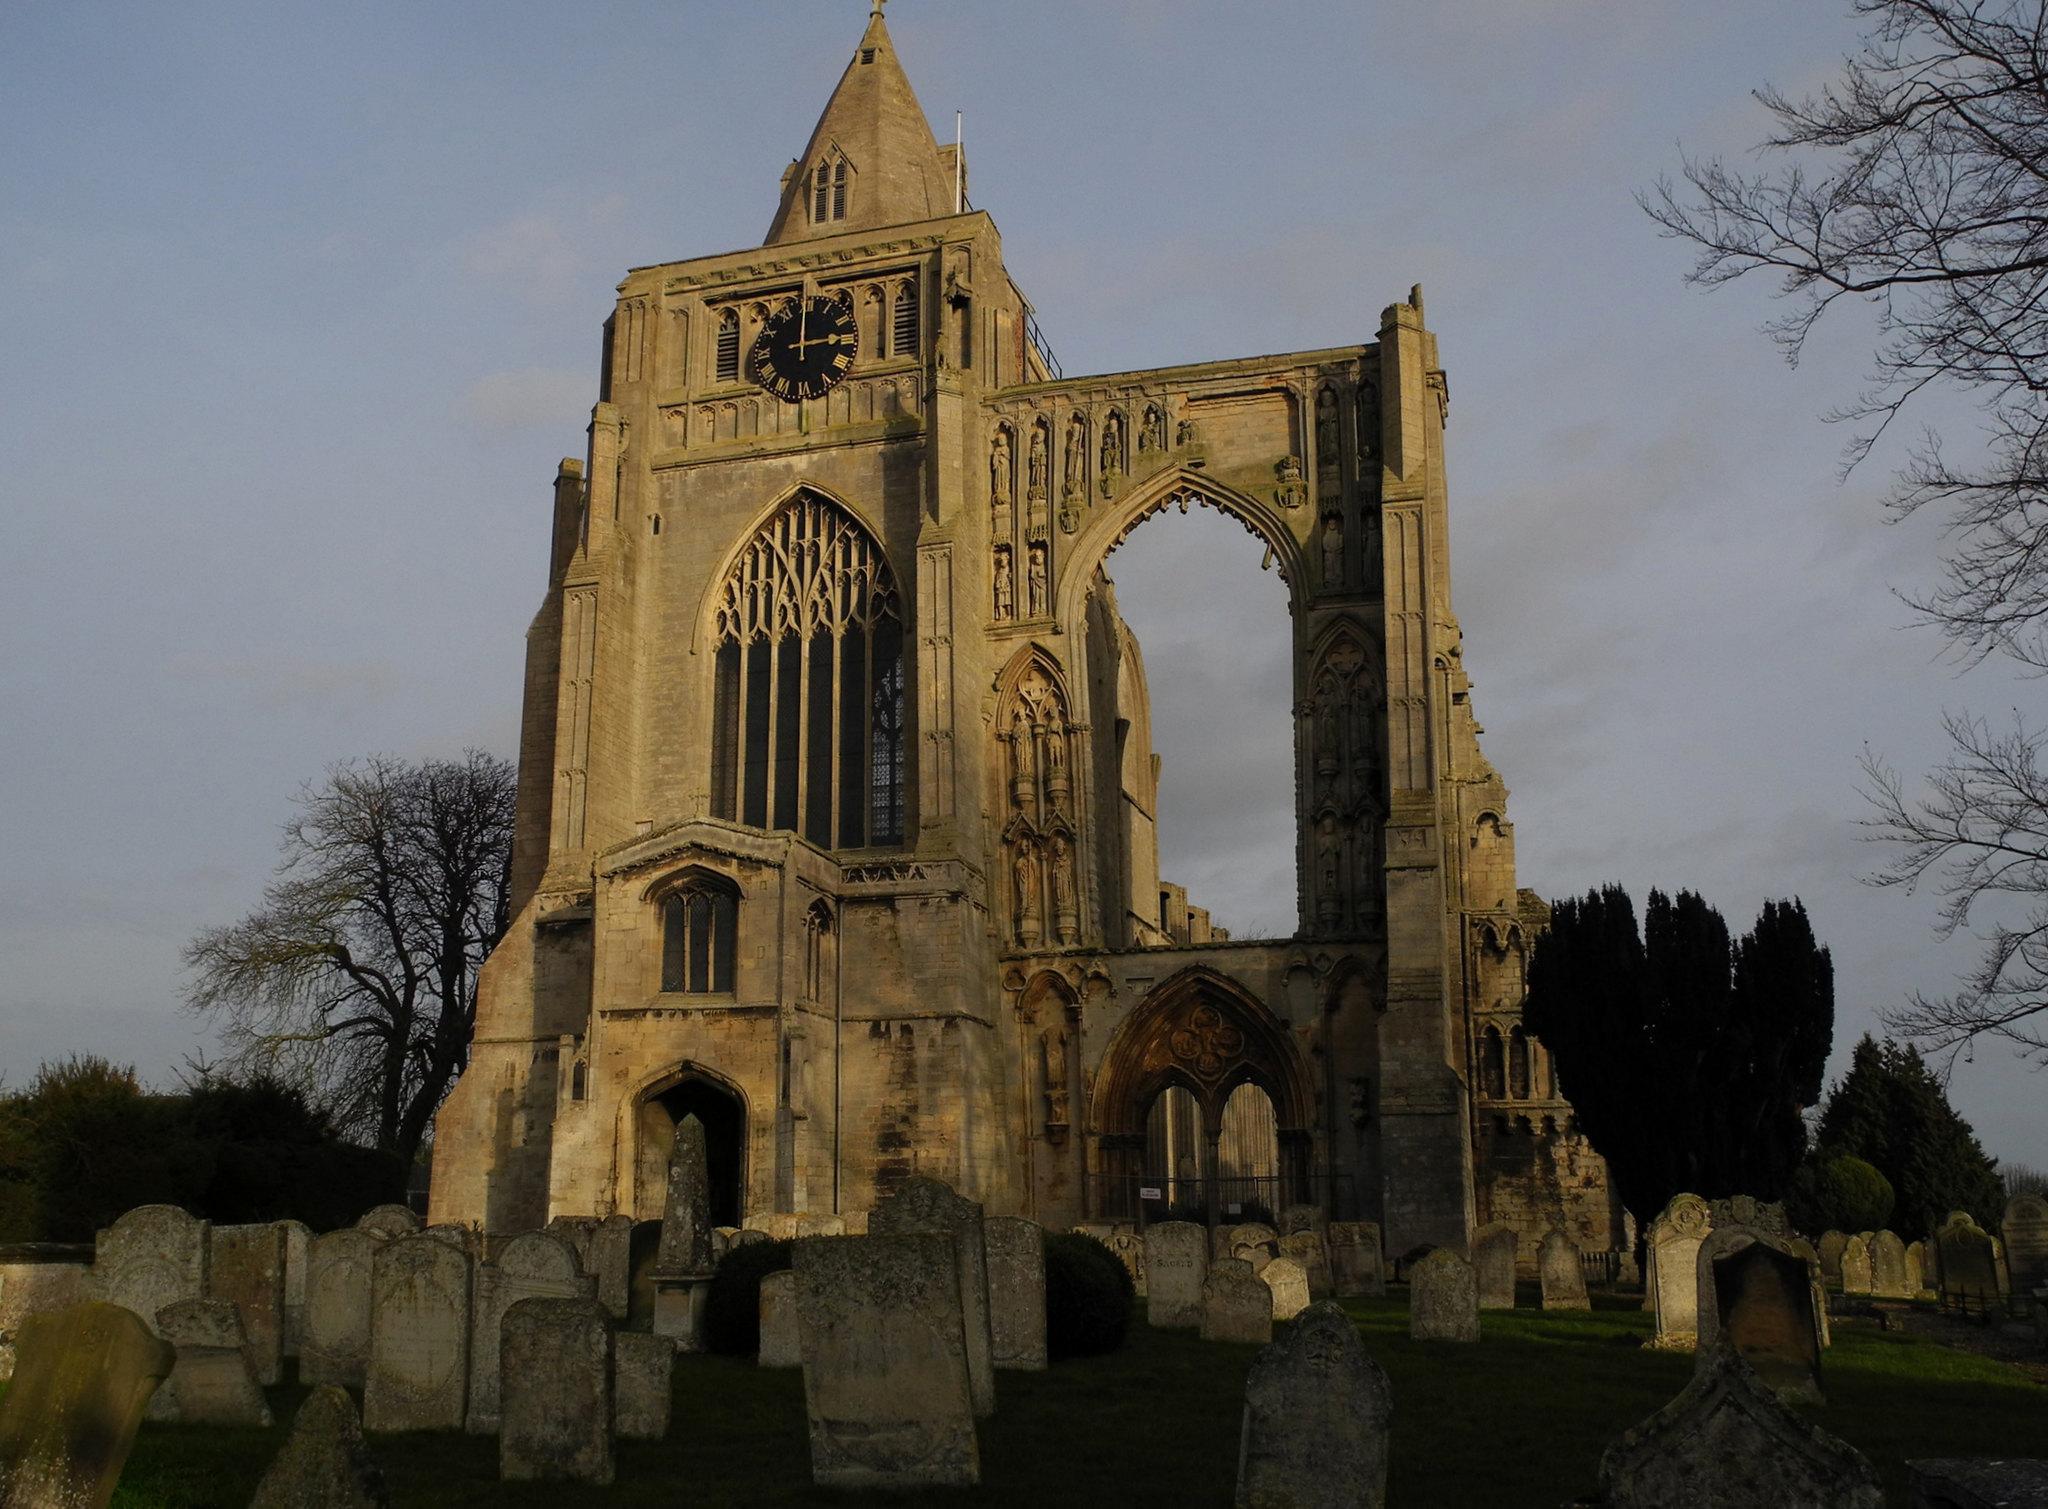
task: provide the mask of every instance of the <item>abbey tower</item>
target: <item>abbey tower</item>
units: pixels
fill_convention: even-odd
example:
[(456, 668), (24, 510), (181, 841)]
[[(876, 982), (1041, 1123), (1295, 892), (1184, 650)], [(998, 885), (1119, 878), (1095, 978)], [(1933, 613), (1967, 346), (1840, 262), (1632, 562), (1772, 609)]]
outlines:
[[(965, 200), (965, 164), (935, 140), (878, 10), (781, 191), (762, 247), (633, 269), (618, 287), (585, 460), (560, 466), (547, 591), (528, 635), (512, 924), (484, 971), (471, 1062), (438, 1118), (431, 1218), (517, 1231), (562, 1215), (658, 1216), (673, 1124), (692, 1110), (707, 1124), (718, 1222), (769, 1212), (858, 1212), (915, 1169), (1047, 1226), (1304, 1202), (1384, 1227), (1387, 1252), (1465, 1241), (1478, 1221), (1511, 1220), (1533, 1239), (1560, 1222), (1586, 1247), (1616, 1246), (1620, 1211), (1519, 1017), (1525, 957), (1546, 910), (1516, 883), (1505, 785), (1480, 752), (1449, 589), (1444, 440), (1449, 391), (1418, 293), (1388, 308), (1372, 340), (1288, 355), (1068, 378), (1046, 353), (991, 216)], [(1225, 511), (1259, 539), (1289, 587), (1294, 673), (1298, 928), (1288, 939), (1227, 938), (1158, 873), (1148, 701), (1141, 655), (1102, 569), (1107, 553), (1147, 516), (1192, 504)]]

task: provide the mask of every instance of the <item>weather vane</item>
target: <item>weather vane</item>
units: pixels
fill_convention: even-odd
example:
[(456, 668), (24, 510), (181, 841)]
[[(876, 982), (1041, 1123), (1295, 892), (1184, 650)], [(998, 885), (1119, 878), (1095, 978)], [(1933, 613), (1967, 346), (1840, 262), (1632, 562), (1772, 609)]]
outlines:
[(882, 18), (887, 0), (872, 0), (871, 17), (876, 18)]

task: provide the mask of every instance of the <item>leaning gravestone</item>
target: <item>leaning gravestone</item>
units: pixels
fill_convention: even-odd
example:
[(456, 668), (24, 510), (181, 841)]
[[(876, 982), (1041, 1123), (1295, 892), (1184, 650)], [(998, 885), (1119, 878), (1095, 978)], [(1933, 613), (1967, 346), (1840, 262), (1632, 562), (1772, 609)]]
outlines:
[(1998, 1304), (1998, 1286), (1992, 1241), (1966, 1213), (1953, 1213), (1937, 1234), (1935, 1239), (1941, 1276), (1941, 1301), (1944, 1307), (1955, 1306), (1967, 1311), (1987, 1312)]
[(1823, 1233), (1816, 1245), (1819, 1262), (1826, 1282), (1839, 1289), (1842, 1281), (1842, 1258), (1849, 1239), (1848, 1234), (1832, 1229)]
[(332, 1384), (315, 1387), (298, 1410), (290, 1436), (259, 1484), (249, 1509), (389, 1509), (390, 1501), (383, 1477), (365, 1442), (353, 1400), (345, 1390)]
[(184, 1300), (164, 1307), (155, 1319), (158, 1333), (176, 1349), (173, 1370), (151, 1399), (146, 1414), (147, 1420), (193, 1425), (269, 1427), (274, 1421), (247, 1360), (246, 1338), (236, 1307), (226, 1299)]
[(472, 1265), (466, 1252), (425, 1233), (385, 1242), (373, 1260), (370, 1344), (363, 1404), (363, 1424), (371, 1432), (463, 1429), (466, 1410)]
[(1375, 1222), (1332, 1222), (1327, 1229), (1332, 1283), (1335, 1294), (1344, 1297), (1384, 1295), (1381, 1230)]
[(569, 1481), (608, 1485), (614, 1481), (613, 1432), (613, 1326), (610, 1316), (594, 1298), (535, 1298), (521, 1299), (504, 1313), (500, 1349), (500, 1477), (502, 1481)]
[(1285, 1337), (1267, 1346), (1254, 1362), (1247, 1380), (1235, 1504), (1243, 1509), (1378, 1509), (1386, 1503), (1391, 1388), (1385, 1373), (1367, 1354), (1354, 1324), (1335, 1303), (1320, 1302), (1303, 1312)]
[(914, 1232), (944, 1234), (952, 1239), (959, 1271), (958, 1290), (970, 1386), (976, 1417), (986, 1417), (995, 1411), (995, 1388), (986, 1241), (982, 1206), (961, 1196), (940, 1180), (914, 1175), (870, 1213), (869, 1230), (874, 1235), (897, 1235)]
[(1204, 1341), (1263, 1345), (1271, 1340), (1274, 1315), (1273, 1292), (1247, 1260), (1226, 1258), (1212, 1265), (1204, 1279), (1199, 1336)]
[(310, 1251), (313, 1234), (305, 1223), (295, 1220), (274, 1222), (284, 1245), (284, 1265), (283, 1354), (287, 1357), (298, 1357), (302, 1343)]
[(0, 1408), (0, 1504), (10, 1509), (99, 1509), (110, 1501), (150, 1398), (174, 1365), (174, 1349), (156, 1336), (131, 1310), (108, 1303), (87, 1301), (67, 1309), (28, 1316), (16, 1337), (16, 1371)]
[(853, 1239), (804, 1239), (795, 1245), (794, 1267), (813, 1478), (819, 1485), (884, 1490), (937, 1486), (971, 1487), (979, 1483), (979, 1460), (956, 1242), (943, 1232), (921, 1231)]
[(1882, 1509), (1885, 1500), (1878, 1476), (1858, 1451), (1809, 1424), (1777, 1399), (1730, 1344), (1719, 1344), (1689, 1384), (1673, 1401), (1614, 1441), (1602, 1457), (1598, 1476), (1608, 1509), (1845, 1509)]
[(1894, 1233), (1885, 1229), (1872, 1238), (1870, 1250), (1873, 1294), (1880, 1298), (1909, 1299), (1917, 1295), (1917, 1286), (1909, 1274), (1905, 1243)]
[(1841, 1286), (1845, 1295), (1870, 1295), (1873, 1291), (1873, 1274), (1871, 1253), (1868, 1239), (1862, 1234), (1849, 1236), (1841, 1255)]
[(1449, 1248), (1434, 1249), (1410, 1267), (1410, 1335), (1417, 1340), (1476, 1342), (1480, 1339), (1480, 1324), (1475, 1277), (1471, 1265)]
[(1538, 1260), (1542, 1310), (1558, 1309), (1585, 1310), (1590, 1308), (1580, 1251), (1562, 1229), (1553, 1229), (1544, 1239), (1539, 1249)]
[(1144, 1266), (1147, 1276), (1147, 1323), (1156, 1328), (1182, 1329), (1199, 1327), (1202, 1283), (1208, 1267), (1204, 1229), (1190, 1222), (1172, 1221), (1151, 1225), (1144, 1231)]
[(88, 1298), (90, 1289), (88, 1266), (81, 1262), (0, 1262), (0, 1383), (10, 1379), (14, 1364), (14, 1338), (30, 1316), (65, 1309)]
[(1740, 1228), (1722, 1228), (1713, 1232), (1699, 1250), (1697, 1284), (1700, 1300), (1696, 1372), (1708, 1366), (1717, 1344), (1725, 1337), (1766, 1386), (1788, 1403), (1824, 1403), (1820, 1382), (1824, 1290), (1818, 1280), (1817, 1263), (1782, 1238)]
[(621, 1439), (660, 1440), (667, 1436), (671, 1417), (675, 1349), (672, 1339), (642, 1332), (614, 1331), (614, 1434)]
[(1482, 1226), (1474, 1232), (1471, 1249), (1479, 1308), (1510, 1310), (1515, 1308), (1518, 1235), (1513, 1226), (1497, 1222)]
[(1270, 1293), (1272, 1318), (1277, 1321), (1290, 1321), (1309, 1307), (1312, 1297), (1312, 1288), (1308, 1275), (1300, 1264), (1290, 1257), (1279, 1257), (1267, 1264), (1256, 1275)]
[(373, 1258), (384, 1240), (365, 1228), (351, 1228), (315, 1237), (309, 1250), (305, 1313), (299, 1372), (302, 1383), (329, 1383), (360, 1389), (365, 1381), (369, 1352)]
[(2048, 1286), (2048, 1199), (2032, 1194), (2019, 1194), (2010, 1199), (2003, 1215), (2002, 1229), (2012, 1292), (2030, 1296), (2037, 1288)]
[(357, 1228), (384, 1239), (393, 1239), (419, 1233), (423, 1227), (419, 1217), (406, 1206), (397, 1204), (385, 1204), (373, 1208), (359, 1217), (356, 1223)]
[(988, 1270), (993, 1362), (998, 1369), (1041, 1370), (1047, 1367), (1045, 1230), (1034, 1221), (1013, 1217), (990, 1217), (984, 1223)]
[(1689, 1351), (1694, 1346), (1698, 1326), (1697, 1255), (1711, 1228), (1708, 1205), (1696, 1195), (1681, 1193), (1673, 1196), (1652, 1224), (1648, 1240), (1651, 1256), (1650, 1291), (1645, 1302), (1656, 1314), (1655, 1347)]
[(703, 1350), (703, 1319), (713, 1267), (706, 1133), (700, 1119), (689, 1113), (676, 1125), (670, 1159), (659, 1246), (652, 1274), (654, 1293), (653, 1330), (674, 1338), (680, 1351), (695, 1352)]
[(98, 1235), (92, 1274), (94, 1297), (129, 1309), (151, 1327), (159, 1310), (180, 1300), (203, 1298), (207, 1291), (207, 1255), (209, 1223), (195, 1218), (178, 1207), (158, 1204), (130, 1209)]
[(595, 1282), (581, 1273), (572, 1246), (560, 1236), (546, 1232), (526, 1232), (512, 1238), (499, 1253), (496, 1261), (475, 1270), (470, 1333), (469, 1382), (466, 1427), (472, 1435), (497, 1432), (499, 1419), (499, 1350), (504, 1316), (515, 1305), (528, 1298), (595, 1298)]
[(1327, 1298), (1331, 1292), (1330, 1267), (1326, 1242), (1322, 1231), (1314, 1226), (1284, 1235), (1279, 1242), (1279, 1256), (1291, 1259), (1301, 1267), (1305, 1275), (1312, 1298)]
[(795, 1280), (793, 1271), (785, 1270), (764, 1276), (759, 1287), (759, 1345), (756, 1365), (767, 1368), (800, 1368), (802, 1361), (795, 1304)]
[(252, 1373), (259, 1385), (274, 1386), (281, 1378), (286, 1324), (286, 1237), (278, 1223), (211, 1227), (209, 1265), (209, 1295), (233, 1304), (239, 1314)]

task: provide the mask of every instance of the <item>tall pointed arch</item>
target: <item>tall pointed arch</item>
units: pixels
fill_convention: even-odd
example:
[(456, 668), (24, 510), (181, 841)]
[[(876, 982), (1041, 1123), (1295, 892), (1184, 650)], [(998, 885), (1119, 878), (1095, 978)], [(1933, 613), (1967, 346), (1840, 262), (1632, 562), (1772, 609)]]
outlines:
[(1311, 651), (1304, 704), (1308, 753), (1306, 784), (1312, 836), (1312, 865), (1309, 876), (1314, 923), (1324, 933), (1343, 933), (1364, 926), (1380, 908), (1380, 836), (1387, 806), (1384, 791), (1383, 675), (1376, 643), (1361, 624), (1346, 616), (1327, 628)]
[(1083, 873), (1075, 780), (1082, 751), (1074, 726), (1066, 677), (1056, 658), (1035, 643), (1019, 651), (999, 679), (994, 731), (1003, 757), (997, 762), (1001, 789), (997, 796), (1003, 861), (1000, 876), (1007, 939), (1016, 947), (1071, 946), (1081, 941), (1080, 877)]

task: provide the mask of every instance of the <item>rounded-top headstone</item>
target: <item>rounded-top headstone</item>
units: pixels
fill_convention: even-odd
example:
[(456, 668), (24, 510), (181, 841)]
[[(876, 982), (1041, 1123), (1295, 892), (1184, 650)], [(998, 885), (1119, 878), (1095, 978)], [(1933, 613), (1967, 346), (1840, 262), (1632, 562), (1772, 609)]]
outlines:
[(345, 1389), (334, 1385), (315, 1386), (297, 1412), (290, 1436), (259, 1484), (249, 1509), (388, 1509), (390, 1499), (383, 1475), (366, 1445), (354, 1403)]
[(412, 1235), (421, 1231), (422, 1224), (418, 1216), (406, 1206), (397, 1204), (385, 1204), (373, 1208), (362, 1215), (355, 1224), (357, 1228), (387, 1239)]
[(1323, 1301), (1304, 1309), (1286, 1334), (1262, 1350), (1248, 1374), (1235, 1504), (1242, 1509), (1377, 1509), (1385, 1504), (1392, 1389), (1384, 1372), (1367, 1354), (1354, 1324), (1335, 1303)]
[(1436, 1248), (1415, 1263), (1409, 1271), (1411, 1337), (1418, 1340), (1477, 1342), (1481, 1335), (1475, 1276), (1471, 1265), (1449, 1248)]

